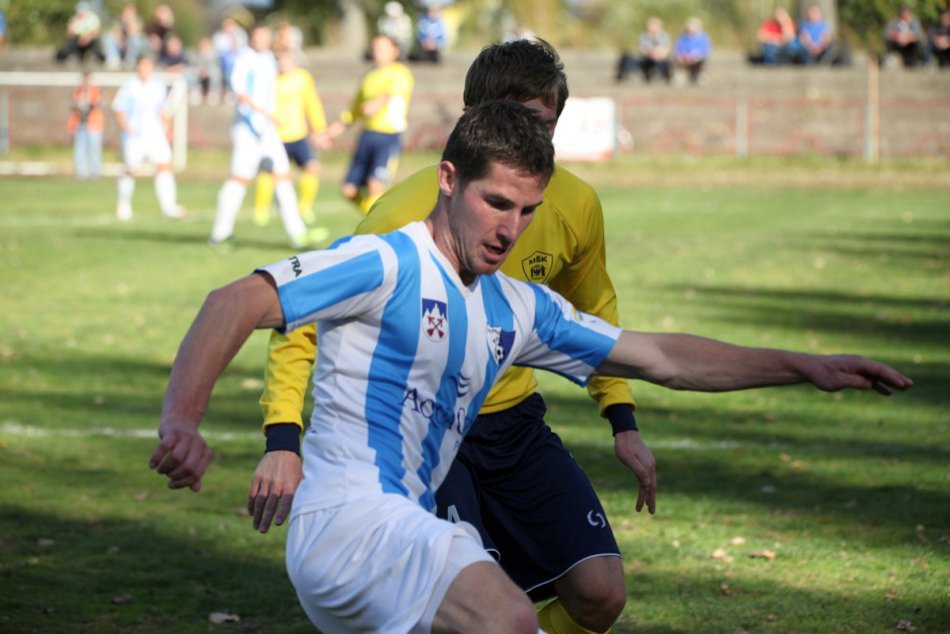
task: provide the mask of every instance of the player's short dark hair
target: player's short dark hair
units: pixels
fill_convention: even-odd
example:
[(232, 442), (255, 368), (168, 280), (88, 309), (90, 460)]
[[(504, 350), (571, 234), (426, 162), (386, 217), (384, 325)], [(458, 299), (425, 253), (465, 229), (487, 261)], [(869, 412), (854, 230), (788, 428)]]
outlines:
[(471, 65), (466, 76), (463, 97), (465, 107), (470, 107), (488, 100), (505, 99), (523, 102), (539, 98), (548, 106), (555, 106), (557, 115), (561, 114), (568, 96), (568, 86), (563, 63), (554, 48), (543, 39), (522, 39), (509, 42), (493, 44), (483, 49)]
[(442, 158), (455, 166), (457, 178), (463, 186), (486, 175), (492, 163), (501, 163), (519, 172), (549, 180), (554, 170), (554, 151), (549, 131), (536, 112), (515, 101), (507, 100), (491, 100), (467, 108), (456, 124), (447, 141)]

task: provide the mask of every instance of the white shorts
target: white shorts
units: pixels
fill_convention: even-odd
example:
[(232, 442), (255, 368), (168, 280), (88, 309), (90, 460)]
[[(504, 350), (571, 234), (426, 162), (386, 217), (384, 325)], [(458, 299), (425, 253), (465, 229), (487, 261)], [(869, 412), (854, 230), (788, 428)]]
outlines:
[(275, 129), (271, 128), (265, 130), (260, 133), (255, 133), (245, 122), (238, 122), (231, 127), (232, 152), (231, 165), (231, 175), (248, 181), (253, 180), (258, 172), (262, 160), (268, 158), (272, 163), (272, 172), (276, 175), (286, 174), (290, 172), (290, 164), (284, 146)]
[(141, 131), (134, 134), (127, 134), (123, 136), (122, 150), (124, 164), (129, 170), (134, 170), (140, 167), (145, 161), (149, 161), (155, 165), (166, 165), (171, 163), (172, 158), (171, 149), (163, 129), (159, 128), (154, 128)]
[(302, 513), (291, 520), (287, 536), (286, 557), (287, 570), (303, 608), (317, 628), (325, 634), (344, 632), (386, 633), (429, 632), (436, 613), (451, 583), (463, 568), (479, 561), (495, 561), (484, 548), (474, 527), (466, 522), (452, 523), (438, 518), (413, 502), (399, 495), (385, 494), (326, 509)]

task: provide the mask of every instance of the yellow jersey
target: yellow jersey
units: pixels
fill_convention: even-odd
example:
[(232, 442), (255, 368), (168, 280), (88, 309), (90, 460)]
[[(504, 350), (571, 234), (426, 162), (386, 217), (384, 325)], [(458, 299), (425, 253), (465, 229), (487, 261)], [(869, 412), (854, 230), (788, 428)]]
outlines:
[[(616, 294), (607, 272), (602, 209), (598, 196), (590, 185), (559, 165), (544, 192), (543, 201), (536, 210), (532, 221), (518, 239), (501, 268), (504, 273), (519, 279), (547, 285), (564, 296), (579, 310), (596, 315), (613, 324), (618, 323)], [(260, 400), (265, 426), (278, 423), (295, 423), (302, 426), (301, 412), (315, 356), (315, 326), (309, 325), (283, 335), (275, 331), (272, 335), (265, 390)], [(430, 166), (405, 179), (384, 194), (357, 228), (356, 233), (386, 233), (413, 221), (424, 219), (434, 207), (438, 198), (437, 166)], [(496, 382), (484, 403), (480, 413), (492, 413), (512, 408), (536, 391), (538, 383), (532, 368), (513, 367)], [(588, 384), (588, 392), (598, 403), (602, 415), (609, 405), (635, 403), (626, 380), (607, 377), (593, 377)]]
[(289, 72), (279, 74), (276, 83), (276, 108), (275, 115), (278, 125), (278, 131), (281, 141), (287, 143), (306, 138), (310, 132), (322, 132), (328, 129), (324, 109), (312, 76), (306, 69), (297, 68)]
[[(408, 126), (408, 107), (414, 85), (414, 79), (408, 67), (399, 62), (393, 62), (384, 66), (372, 69), (363, 76), (354, 99), (349, 108), (340, 115), (340, 120), (347, 125), (362, 120), (364, 130), (391, 134), (404, 132)], [(368, 116), (363, 113), (363, 105), (385, 95), (387, 97), (384, 104), (374, 113)]]

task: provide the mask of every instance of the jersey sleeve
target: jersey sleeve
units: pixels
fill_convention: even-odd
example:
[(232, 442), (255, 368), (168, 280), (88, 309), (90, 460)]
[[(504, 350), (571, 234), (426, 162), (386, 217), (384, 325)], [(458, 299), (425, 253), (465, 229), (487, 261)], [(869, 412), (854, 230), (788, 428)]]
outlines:
[(621, 332), (620, 328), (592, 315), (579, 312), (563, 297), (547, 288), (536, 284), (512, 282), (517, 288), (527, 312), (532, 318), (532, 328), (525, 330), (525, 339), (512, 363), (519, 365), (541, 368), (557, 373), (583, 386), (610, 352)]
[(274, 280), (284, 316), (285, 326), (283, 332), (291, 331), (302, 325), (322, 320), (339, 320), (372, 312), (383, 300), (387, 279), (391, 284), (395, 270), (392, 254), (382, 241), (370, 235), (359, 239), (343, 239), (328, 249), (299, 254), (256, 270), (266, 273)]
[(259, 402), (263, 417), (263, 425), (265, 429), (270, 425), (281, 423), (294, 423), (303, 428), (302, 412), (316, 354), (316, 325), (307, 324), (287, 333), (272, 331), (269, 343), (267, 363), (265, 373), (265, 387)]
[[(578, 311), (596, 316), (613, 325), (619, 325), (616, 292), (607, 271), (606, 252), (602, 207), (598, 196), (590, 185), (558, 166), (558, 170), (563, 172), (556, 183), (560, 189), (555, 196), (545, 193), (545, 197), (555, 205), (560, 201), (566, 201), (574, 206), (572, 213), (567, 214), (556, 208), (551, 210), (569, 219), (578, 244), (575, 256), (548, 286), (568, 300)], [(601, 415), (608, 406), (618, 404), (635, 404), (627, 380), (611, 377), (597, 377), (591, 379), (587, 386), (590, 396), (598, 402)]]

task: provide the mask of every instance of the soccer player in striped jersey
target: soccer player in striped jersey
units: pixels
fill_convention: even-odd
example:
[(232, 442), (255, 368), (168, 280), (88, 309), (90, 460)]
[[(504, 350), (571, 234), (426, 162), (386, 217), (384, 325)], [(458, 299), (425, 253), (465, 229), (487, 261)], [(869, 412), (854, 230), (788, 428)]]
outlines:
[(231, 129), (232, 148), (231, 175), (219, 191), (216, 215), (209, 242), (215, 247), (232, 241), (235, 222), (250, 182), (257, 173), (262, 161), (266, 159), (270, 162), (276, 180), (275, 193), (284, 227), (293, 248), (303, 248), (312, 242), (308, 230), (299, 213), (296, 193), (292, 184), (288, 158), (275, 124), (277, 67), (275, 59), (271, 51), (272, 33), (269, 27), (258, 23), (251, 29), (249, 45), (241, 49), (234, 63), (230, 78), (230, 87), (237, 99), (237, 107)]
[[(313, 206), (318, 194), (320, 163), (314, 148), (326, 149), (329, 143), (325, 113), (311, 73), (298, 65), (295, 50), (286, 48), (275, 51), (278, 68), (276, 87), (277, 94), (275, 115), (278, 133), (290, 160), (302, 170), (297, 183), (300, 215), (309, 226), (316, 222)], [(262, 171), (258, 176), (256, 183), (254, 218), (255, 223), (262, 226), (269, 222), (269, 210), (274, 191), (274, 177), (269, 171)]]
[[(479, 423), (465, 439), (459, 456), (437, 494), (437, 512), (443, 518), (467, 521), (477, 527), (487, 548), (498, 557), (503, 568), (534, 599), (547, 602), (541, 610), (542, 623), (554, 634), (609, 630), (624, 608), (627, 593), (620, 552), (604, 508), (586, 475), (545, 421), (545, 404), (531, 368), (514, 368), (499, 379), (483, 406)], [(546, 285), (564, 295), (577, 309), (618, 324), (617, 297), (607, 271), (602, 206), (593, 187), (559, 165), (532, 223), (513, 248), (501, 270), (512, 277)], [(285, 519), (302, 473), (299, 456), (281, 444), (298, 442), (304, 400), (315, 354), (315, 328), (309, 325), (286, 334), (272, 334), (265, 389), (261, 402), (270, 449), (256, 471), (249, 491), (249, 509), (257, 529), (266, 531), (275, 512), (278, 525)], [(540, 113), (551, 136), (568, 96), (567, 80), (555, 49), (541, 40), (520, 40), (486, 47), (472, 64), (465, 79), (464, 103), (467, 108), (491, 99), (505, 98), (525, 103)], [(637, 508), (655, 509), (655, 459), (636, 428), (633, 397), (625, 380), (595, 376), (587, 390), (612, 428), (616, 456), (635, 473), (640, 485)], [(385, 193), (356, 231), (360, 233), (386, 232), (423, 217), (438, 198), (436, 165), (408, 177)], [(510, 492), (533, 491), (528, 497)]]
[(330, 137), (338, 136), (349, 125), (362, 121), (362, 128), (353, 157), (341, 189), (343, 196), (354, 203), (365, 214), (389, 185), (396, 171), (402, 148), (402, 133), (408, 128), (408, 108), (415, 81), (408, 67), (398, 60), (400, 49), (394, 40), (384, 35), (375, 35), (371, 44), (374, 67), (363, 76), (352, 103), (329, 128)]
[(160, 442), (149, 459), (150, 466), (169, 478), (169, 487), (198, 489), (212, 454), (197, 429), (218, 377), (255, 328), (291, 328), (316, 320), (320, 340), (315, 376), (315, 408), (304, 444), (306, 476), (294, 500), (286, 551), (287, 569), (305, 612), (321, 631), (492, 632), (540, 632), (533, 605), (486, 552), (476, 530), (468, 522), (453, 523), (433, 515), (436, 491), (495, 378), (513, 365), (539, 366), (583, 384), (595, 373), (646, 380), (675, 389), (722, 391), (809, 382), (822, 389), (907, 389), (912, 381), (885, 365), (854, 355), (819, 356), (772, 349), (746, 348), (691, 335), (628, 332), (577, 310), (552, 290), (508, 277), (497, 271), (538, 208), (554, 167), (553, 150), (546, 125), (529, 109), (512, 101), (491, 101), (466, 110), (450, 136), (437, 171), (439, 198), (427, 218), (391, 233), (346, 238), (324, 251), (306, 253), (275, 263), (210, 294), (184, 340), (172, 368), (159, 427)]
[(142, 55), (136, 62), (136, 75), (122, 85), (113, 100), (112, 109), (116, 117), (122, 141), (123, 171), (118, 181), (118, 200), (116, 210), (117, 219), (124, 222), (133, 218), (132, 200), (135, 186), (134, 174), (147, 159), (155, 165), (156, 172), (154, 180), (155, 191), (163, 216), (170, 218), (182, 218), (185, 214), (184, 209), (177, 204), (177, 189), (172, 167), (172, 153), (167, 137), (167, 129), (170, 119), (167, 102), (168, 87), (164, 81), (154, 76), (154, 62), (150, 57)]

